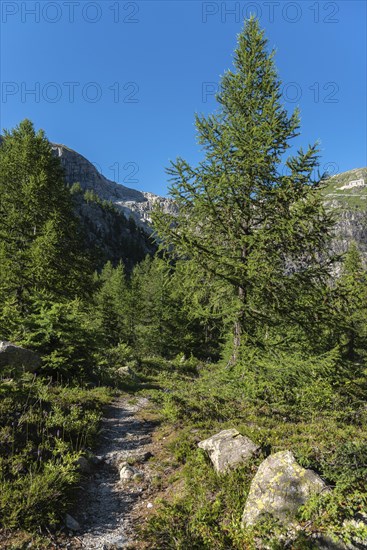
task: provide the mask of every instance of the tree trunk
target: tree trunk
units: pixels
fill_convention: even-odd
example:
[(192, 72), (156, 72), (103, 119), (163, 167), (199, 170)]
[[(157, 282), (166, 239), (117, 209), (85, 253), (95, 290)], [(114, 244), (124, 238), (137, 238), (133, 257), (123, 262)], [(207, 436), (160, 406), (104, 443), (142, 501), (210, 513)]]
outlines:
[(227, 368), (234, 366), (238, 359), (242, 338), (242, 326), (244, 315), (244, 309), (245, 293), (244, 289), (241, 285), (238, 289), (238, 296), (241, 303), (241, 308), (239, 312), (236, 320), (234, 324), (233, 333), (233, 345), (232, 354), (227, 364)]
[(355, 333), (353, 328), (349, 330), (349, 337), (347, 349), (348, 349), (347, 353), (348, 357), (351, 361), (354, 361), (355, 359)]

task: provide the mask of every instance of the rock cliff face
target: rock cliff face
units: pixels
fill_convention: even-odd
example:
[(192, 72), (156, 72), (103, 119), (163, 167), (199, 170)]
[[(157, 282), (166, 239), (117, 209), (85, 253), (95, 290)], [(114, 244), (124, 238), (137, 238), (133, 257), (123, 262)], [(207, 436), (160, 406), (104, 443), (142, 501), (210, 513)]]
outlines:
[(334, 248), (337, 253), (343, 253), (347, 251), (349, 245), (352, 241), (356, 242), (362, 254), (364, 261), (367, 266), (367, 168), (354, 169), (334, 176), (327, 181), (327, 185), (323, 191), (325, 198), (326, 205), (336, 211), (337, 222), (335, 230)]
[(108, 179), (98, 172), (95, 166), (83, 156), (64, 145), (56, 144), (52, 144), (53, 151), (59, 158), (64, 168), (67, 182), (71, 185), (76, 182), (80, 183), (83, 191), (93, 191), (100, 199), (110, 202), (126, 215), (127, 218), (132, 217), (138, 226), (139, 226), (149, 233), (152, 231), (150, 224), (152, 210), (158, 204), (166, 211), (174, 212), (176, 208), (174, 202), (170, 199), (158, 196), (148, 192), (142, 192), (124, 186)]

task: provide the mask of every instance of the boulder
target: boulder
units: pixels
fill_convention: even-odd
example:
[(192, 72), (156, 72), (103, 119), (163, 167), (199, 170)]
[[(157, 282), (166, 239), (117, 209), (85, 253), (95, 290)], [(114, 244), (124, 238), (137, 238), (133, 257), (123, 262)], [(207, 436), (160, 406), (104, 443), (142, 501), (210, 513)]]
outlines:
[(242, 519), (242, 526), (254, 525), (262, 516), (269, 514), (279, 521), (284, 525), (292, 527), (295, 523), (296, 513), (312, 494), (327, 490), (326, 484), (314, 471), (305, 469), (298, 464), (290, 451), (283, 451), (271, 455), (262, 462), (251, 484)]
[(124, 366), (119, 368), (118, 367), (117, 372), (118, 376), (123, 380), (121, 381), (132, 381), (137, 379), (137, 377), (135, 373), (130, 366)]
[(0, 368), (4, 367), (8, 367), (12, 370), (16, 369), (19, 373), (23, 371), (32, 373), (41, 366), (41, 358), (34, 352), (13, 344), (7, 341), (0, 341)]
[(93, 470), (91, 464), (87, 459), (86, 457), (82, 456), (81, 456), (77, 459), (76, 463), (79, 470), (82, 474), (86, 474), (87, 475), (91, 474)]
[(228, 429), (220, 432), (209, 438), (198, 443), (199, 447), (208, 453), (215, 470), (219, 473), (223, 473), (230, 469), (250, 460), (252, 456), (258, 452), (259, 447), (253, 443), (250, 439), (242, 435), (235, 429)]

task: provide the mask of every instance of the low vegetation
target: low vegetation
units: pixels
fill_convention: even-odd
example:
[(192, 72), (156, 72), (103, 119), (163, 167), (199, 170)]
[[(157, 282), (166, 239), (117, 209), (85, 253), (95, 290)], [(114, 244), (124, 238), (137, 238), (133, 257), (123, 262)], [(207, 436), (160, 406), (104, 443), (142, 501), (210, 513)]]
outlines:
[[(156, 466), (160, 475), (155, 511), (142, 529), (141, 538), (149, 548), (248, 549), (262, 548), (266, 544), (275, 549), (284, 547), (285, 528), (268, 519), (254, 528), (242, 529), (240, 523), (250, 484), (261, 461), (270, 454), (282, 450), (291, 450), (299, 463), (318, 472), (332, 489), (331, 493), (313, 499), (299, 513), (301, 529), (291, 548), (312, 548), (312, 534), (327, 534), (345, 542), (357, 533), (361, 537), (366, 535), (366, 528), (357, 528), (348, 522), (366, 509), (367, 499), (366, 485), (367, 419), (365, 400), (367, 373), (360, 364), (357, 382), (351, 371), (352, 364), (344, 366), (349, 373), (341, 384), (338, 354), (334, 352), (330, 356), (306, 359), (292, 356), (263, 356), (236, 366), (236, 372), (225, 370), (222, 365), (206, 365), (193, 360), (182, 362), (147, 361), (143, 371), (150, 374), (147, 379), (163, 390), (149, 390), (148, 394), (156, 404), (162, 424), (161, 433), (168, 437), (162, 454), (156, 458)], [(199, 441), (224, 429), (234, 427), (261, 447), (260, 457), (228, 474), (216, 474), (209, 460), (197, 446)], [(255, 385), (252, 380), (261, 367), (259, 383)], [(172, 467), (169, 476), (165, 473), (168, 464)]]
[(104, 387), (89, 389), (76, 386), (62, 385), (32, 374), (24, 374), (18, 379), (3, 379), (0, 384), (0, 523), (6, 529), (22, 528), (28, 530), (53, 528), (63, 522), (79, 479), (78, 458), (90, 450), (97, 432), (103, 408), (111, 399), (112, 393)]

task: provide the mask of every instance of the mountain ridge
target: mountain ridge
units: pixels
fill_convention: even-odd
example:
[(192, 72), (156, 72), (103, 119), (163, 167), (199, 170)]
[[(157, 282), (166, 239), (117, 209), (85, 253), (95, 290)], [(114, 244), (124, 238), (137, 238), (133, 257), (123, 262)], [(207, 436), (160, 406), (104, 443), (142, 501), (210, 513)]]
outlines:
[[(139, 191), (110, 180), (98, 172), (97, 168), (87, 159), (77, 152), (64, 145), (53, 143), (52, 148), (64, 167), (66, 180), (69, 186), (78, 181), (84, 191), (93, 191), (101, 199), (112, 203), (127, 219), (132, 218), (138, 226), (147, 234), (151, 234), (153, 230), (150, 223), (152, 211), (157, 204), (166, 211), (174, 213), (177, 209), (173, 199), (162, 197), (153, 193)], [(360, 250), (365, 264), (367, 265), (367, 167), (351, 169), (332, 176), (325, 181), (325, 186), (322, 191), (326, 206), (337, 211), (337, 222), (334, 230), (333, 249), (337, 254), (344, 254), (352, 241), (356, 242)], [(111, 233), (106, 226), (105, 230), (106, 234)]]
[(137, 224), (149, 233), (152, 233), (151, 223), (151, 211), (158, 205), (165, 211), (174, 212), (176, 208), (173, 199), (162, 197), (150, 192), (143, 192), (125, 186), (107, 178), (97, 170), (97, 168), (85, 157), (76, 151), (65, 145), (51, 142), (51, 146), (55, 155), (59, 158), (65, 172), (65, 177), (68, 184), (72, 185), (76, 182), (80, 184), (83, 191), (92, 191), (98, 195), (100, 199), (110, 202), (121, 211), (122, 211), (127, 218), (132, 217)]

